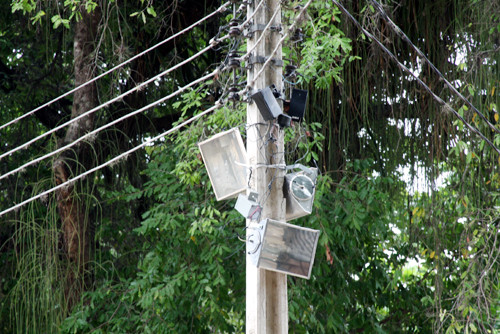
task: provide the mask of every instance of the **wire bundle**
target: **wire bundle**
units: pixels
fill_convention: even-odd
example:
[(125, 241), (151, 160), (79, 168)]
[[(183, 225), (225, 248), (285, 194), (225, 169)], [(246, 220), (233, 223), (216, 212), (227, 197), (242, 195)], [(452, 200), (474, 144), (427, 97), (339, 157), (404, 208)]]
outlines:
[[(174, 132), (221, 107), (229, 101), (222, 98), (215, 102), (214, 106), (198, 114), (170, 129), (118, 155), (104, 163), (75, 176), (69, 180), (29, 198), (0, 212), (0, 217), (62, 188), (70, 186), (79, 180), (107, 166), (112, 165), (125, 158), (130, 154)], [(218, 77), (227, 63), (208, 74), (180, 88), (174, 92), (143, 107), (125, 115), (83, 135), (74, 141), (66, 145), (21, 165), (0, 176), (0, 180), (21, 172), (27, 167), (53, 156), (74, 146), (85, 140), (92, 141), (98, 133), (128, 118), (143, 112), (172, 98), (192, 87), (211, 78)], [(178, 64), (141, 83), (135, 87), (68, 121), (0, 155), (0, 160), (28, 147), (43, 138), (74, 123), (80, 119), (100, 110), (130, 94), (143, 88), (147, 85), (188, 63), (205, 53), (217, 47), (230, 36), (229, 34), (219, 38), (213, 38), (205, 48)], [(227, 10), (230, 4), (233, 4), (233, 15), (242, 10), (243, 4), (237, 11), (234, 5), (234, 0), (224, 4), (214, 11), (188, 27), (101, 74), (48, 102), (0, 126), (1, 130), (25, 118), (105, 76), (162, 45), (187, 32), (212, 17)], [(241, 31), (248, 26), (252, 19), (253, 15), (249, 15), (243, 23), (229, 25), (233, 28), (233, 33), (237, 30)], [(242, 97), (248, 90), (248, 86), (235, 93)], [(241, 58), (247, 60), (252, 50), (248, 50)], [(264, 5), (265, 1), (261, 0), (256, 7), (258, 8)], [(269, 60), (262, 67), (266, 68), (269, 64)], [(262, 69), (254, 79), (263, 73)], [(271, 56), (276, 53), (276, 48)], [(264, 30), (270, 30), (269, 26)], [(283, 42), (284, 36), (279, 43)]]

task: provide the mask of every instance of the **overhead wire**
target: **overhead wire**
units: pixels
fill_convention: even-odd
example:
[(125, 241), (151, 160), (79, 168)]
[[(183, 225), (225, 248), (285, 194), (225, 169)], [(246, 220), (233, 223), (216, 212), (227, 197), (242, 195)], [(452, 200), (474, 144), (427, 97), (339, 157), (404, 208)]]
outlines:
[[(245, 21), (238, 25), (238, 28), (241, 30), (245, 29), (250, 22), (256, 14), (259, 8), (263, 5), (265, 1), (264, 0), (260, 0), (258, 4), (251, 15), (248, 16)], [(244, 60), (249, 57), (249, 56), (251, 52), (247, 50), (245, 54), (243, 56), (236, 58), (239, 60)], [(259, 39), (259, 40), (260, 41), (256, 42), (256, 45), (260, 43), (261, 39)], [(235, 41), (235, 45), (239, 45), (239, 43)], [(275, 16), (278, 11), (277, 9), (274, 14)], [(238, 11), (241, 10), (241, 5), (238, 10)]]
[(470, 124), (454, 109), (446, 102), (437, 95), (416, 75), (409, 69), (398, 60), (393, 53), (389, 50), (377, 39), (369, 32), (365, 29), (362, 26), (342, 4), (335, 0), (331, 0), (342, 12), (350, 18), (353, 22), (366, 36), (377, 44), (384, 52), (388, 54), (390, 58), (394, 60), (397, 64), (399, 68), (408, 73), (433, 97), (436, 101), (446, 109), (450, 111), (472, 132), (476, 134), (488, 144), (494, 150), (500, 155), (500, 149), (495, 146), (493, 142), (492, 142), (486, 137), (477, 129)]
[(428, 63), (431, 68), (444, 82), (449, 89), (461, 99), (476, 113), (483, 119), (490, 128), (496, 132), (500, 134), (500, 130), (488, 120), (483, 113), (482, 113), (465, 97), (453, 86), (439, 70), (427, 57), (409, 38), (388, 16), (380, 4), (375, 0), (370, 0), (381, 14), (384, 19), (400, 37), (410, 45), (420, 57), (424, 59)]
[(105, 76), (131, 62), (147, 53), (185, 33), (190, 30), (199, 25), (208, 19), (219, 13), (224, 12), (231, 3), (232, 2), (227, 2), (210, 14), (206, 16), (184, 29), (171, 36), (164, 40), (141, 52), (129, 59), (115, 66), (109, 70), (91, 79), (61, 95), (26, 113), (0, 126), (0, 130), (1, 130), (12, 124), (13, 124), (24, 118), (29, 116), (42, 109), (63, 98), (88, 85)]
[(276, 16), (281, 12), (281, 8), (278, 6), (275, 10), (269, 21), (265, 27), (264, 26), (263, 32), (259, 37), (252, 47), (248, 50), (244, 56), (239, 59), (241, 60), (245, 60), (249, 58), (251, 53), (260, 43), (265, 36), (264, 32), (270, 29), (273, 22)]
[(285, 31), (282, 37), (278, 42), (276, 46), (269, 56), (267, 58), (262, 67), (252, 80), (247, 86), (252, 87), (255, 82), (256, 78), (260, 76), (265, 69), (270, 63), (272, 60), (273, 62), (273, 57), (277, 52), (283, 43), (283, 42), (288, 36), (289, 32), (294, 30), (296, 25), (299, 21), (297, 18), (303, 17), (304, 13), (310, 5), (312, 2), (312, 0), (309, 0), (302, 8), (299, 13), (296, 17), (291, 27)]
[[(10, 212), (14, 211), (27, 204), (43, 197), (59, 189), (72, 185), (77, 181), (98, 170), (115, 163), (132, 153), (167, 135), (176, 131), (188, 124), (217, 109), (223, 105), (219, 99), (214, 106), (172, 128), (153, 138), (147, 140), (141, 144), (115, 157), (104, 163), (78, 175), (69, 180), (39, 194), (31, 197), (5, 210), (0, 212), (0, 217)], [(73, 142), (31, 162), (28, 164), (33, 164), (48, 157), (52, 156), (75, 145), (86, 138), (91, 138), (104, 129), (119, 122), (165, 101), (180, 93), (190, 87), (211, 77), (215, 77), (221, 70), (217, 69), (215, 71), (179, 89), (175, 92), (144, 107), (139, 109), (84, 135)], [(255, 75), (254, 79), (258, 78), (263, 73), (260, 71)], [(310, 0), (301, 12), (302, 13), (308, 7), (312, 0)], [(238, 92), (240, 95), (247, 91), (248, 87)], [(286, 37), (287, 33), (278, 43), (279, 46)], [(273, 50), (271, 57), (277, 52), (278, 47)], [(269, 65), (269, 60), (262, 66), (265, 67)], [(23, 166), (15, 170), (17, 171), (22, 170)], [(290, 30), (294, 27), (296, 22), (295, 21)], [(5, 177), (8, 175), (2, 175), (0, 179)], [(261, 0), (259, 6), (265, 1)]]
[(147, 140), (142, 143), (104, 163), (78, 175), (69, 180), (43, 192), (37, 195), (31, 197), (1, 212), (0, 213), (0, 217), (10, 212), (14, 211), (27, 204), (43, 197), (61, 188), (70, 186), (80, 179), (105, 167), (116, 163), (125, 158), (130, 154), (174, 132), (213, 111), (221, 107), (223, 105), (218, 100), (214, 106), (198, 114), (170, 129), (152, 138)]
[(131, 89), (100, 105), (87, 111), (76, 117), (48, 131), (47, 131), (25, 143), (14, 148), (0, 155), (0, 160), (7, 156), (27, 147), (37, 141), (83, 118), (115, 102), (132, 93), (141, 89), (145, 86), (163, 76), (175, 70), (198, 57), (211, 49), (229, 36), (225, 36), (216, 40), (211, 40), (210, 45), (203, 49), (197, 53), (176, 65), (145, 81)]
[[(53, 133), (78, 120), (126, 96), (163, 76), (192, 60), (215, 46), (215, 45), (228, 38), (227, 35), (219, 39), (211, 41), (211, 45), (202, 50), (189, 58), (169, 69), (146, 81), (124, 93), (64, 123), (19, 146), (0, 155), (0, 160), (5, 157), (14, 153)], [(126, 115), (91, 132), (76, 140), (69, 144), (41, 157), (34, 159), (11, 171), (0, 176), (0, 180), (5, 178), (41, 161), (75, 145), (86, 138), (90, 138), (100, 131), (118, 122), (134, 115), (144, 110), (142, 107), (141, 109)], [(251, 20), (250, 16), (246, 21), (242, 23), (242, 26)], [(258, 6), (262, 5), (265, 1), (261, 0)]]
[[(125, 158), (130, 154), (152, 143), (161, 138), (174, 132), (213, 111), (220, 108), (223, 104), (220, 98), (214, 106), (168, 130), (159, 135), (147, 140), (141, 144), (111, 159), (106, 162), (76, 176), (69, 180), (43, 192), (27, 199), (0, 212), (0, 217), (10, 212), (17, 210), (23, 206), (43, 197), (48, 195), (53, 192), (60, 189), (71, 185), (90, 174), (110, 165), (114, 164)], [(126, 115), (79, 138), (75, 141), (57, 150), (37, 159), (37, 162), (41, 160), (65, 150), (81, 141), (82, 140), (94, 136), (98, 132), (126, 118), (133, 116), (132, 114), (136, 114), (159, 104), (180, 93), (190, 87), (211, 77), (215, 77), (219, 73), (220, 69), (216, 69), (211, 73), (185, 86), (173, 93), (146, 106)], [(247, 89), (246, 88), (237, 93), (243, 94)], [(256, 75), (256, 78), (262, 74), (260, 73)]]
[(11, 171), (0, 176), (0, 180), (5, 178), (17, 172), (21, 171), (25, 168), (29, 166), (37, 163), (45, 159), (55, 155), (68, 149), (76, 145), (82, 141), (88, 138), (90, 139), (95, 137), (98, 133), (105, 129), (126, 119), (142, 112), (152, 107), (164, 102), (177, 95), (181, 93), (187, 89), (193, 86), (214, 76), (219, 73), (218, 68), (212, 72), (180, 88), (176, 91), (141, 108), (127, 114), (92, 131), (87, 133), (68, 144), (48, 153), (25, 164)]
[[(78, 175), (67, 181), (29, 198), (4, 210), (0, 212), (0, 217), (10, 212), (17, 210), (23, 206), (43, 197), (48, 195), (53, 192), (60, 189), (71, 185), (90, 174), (110, 165), (114, 164), (125, 158), (130, 154), (174, 132), (208, 114), (219, 108), (223, 105), (223, 101), (219, 100), (215, 102), (214, 106), (198, 114), (155, 137), (148, 139), (141, 144), (111, 159), (104, 163)], [(156, 101), (138, 110), (149, 108), (154, 105), (161, 103), (167, 99), (171, 95)], [(202, 81), (209, 76), (215, 76), (219, 70), (216, 70), (208, 75), (192, 82), (189, 86), (191, 86), (196, 82)], [(77, 140), (82, 140), (83, 136)], [(186, 86), (180, 89), (188, 88)], [(92, 134), (90, 133), (86, 135)]]
[(253, 13), (246, 18), (247, 19), (238, 26), (241, 28), (245, 28), (247, 24), (251, 21), (258, 11), (260, 7), (264, 4), (264, 0), (260, 0), (256, 7), (254, 9)]

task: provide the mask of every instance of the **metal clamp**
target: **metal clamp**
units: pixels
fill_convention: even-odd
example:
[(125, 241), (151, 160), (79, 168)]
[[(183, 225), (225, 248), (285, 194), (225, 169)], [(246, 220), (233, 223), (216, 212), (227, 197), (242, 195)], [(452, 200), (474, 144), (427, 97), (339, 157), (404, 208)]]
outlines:
[[(262, 24), (251, 24), (246, 30), (245, 28), (244, 35), (245, 37), (249, 38), (253, 37), (254, 33), (258, 31), (261, 32), (262, 30), (263, 32), (266, 27), (266, 25)], [(276, 25), (278, 26), (271, 26), (268, 28), (272, 31), (280, 31), (282, 30), (282, 26), (280, 25)]]
[[(268, 59), (267, 57), (261, 56), (253, 56), (251, 55), (246, 63), (250, 66), (257, 63), (257, 64), (261, 64), (265, 63)], [(279, 59), (272, 58), (272, 60), (271, 61), (274, 66), (277, 66), (282, 67), (284, 63), (283, 64), (283, 60)]]

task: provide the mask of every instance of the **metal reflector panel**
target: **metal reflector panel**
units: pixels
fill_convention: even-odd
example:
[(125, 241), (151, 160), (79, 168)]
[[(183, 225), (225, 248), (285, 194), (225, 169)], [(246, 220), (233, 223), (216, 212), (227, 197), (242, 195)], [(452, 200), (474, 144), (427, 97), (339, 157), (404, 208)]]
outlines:
[(217, 200), (221, 200), (235, 197), (239, 194), (245, 192), (247, 187), (246, 182), (246, 171), (247, 157), (246, 152), (240, 132), (237, 128), (220, 133), (198, 144), (213, 188), (216, 196)]
[[(246, 241), (254, 245), (260, 241), (260, 245), (255, 247), (253, 253), (249, 251), (252, 260), (257, 267), (309, 279), (314, 261), (316, 249), (320, 231), (273, 220), (267, 219), (260, 222), (258, 227), (255, 228), (256, 239)], [(251, 247), (246, 249), (252, 249)]]

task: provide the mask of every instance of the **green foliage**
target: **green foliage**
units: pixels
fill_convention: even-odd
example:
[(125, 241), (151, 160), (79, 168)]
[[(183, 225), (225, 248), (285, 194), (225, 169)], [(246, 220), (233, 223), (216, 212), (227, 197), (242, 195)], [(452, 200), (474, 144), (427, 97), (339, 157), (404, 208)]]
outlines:
[(324, 136), (320, 131), (322, 124), (317, 122), (302, 124), (293, 124), (291, 127), (285, 128), (285, 136), (284, 140), (286, 144), (286, 159), (288, 164), (291, 164), (299, 162), (312, 163), (312, 159), (317, 162), (319, 160), (319, 154), (323, 149)]
[[(244, 264), (243, 245), (237, 238), (230, 221), (243, 221), (234, 211), (223, 210), (223, 204), (216, 203), (211, 193), (207, 193), (200, 184), (187, 177), (181, 182), (173, 171), (180, 167), (187, 174), (185, 166), (179, 167), (179, 156), (170, 143), (157, 148), (152, 154), (152, 159), (144, 173), (150, 178), (142, 191), (136, 190), (140, 195), (153, 201), (151, 208), (143, 214), (141, 226), (135, 229), (134, 233), (144, 238), (145, 242), (141, 247), (143, 254), (138, 264), (137, 275), (111, 289), (105, 280), (100, 288), (86, 296), (92, 302), (66, 320), (61, 329), (65, 332), (79, 331), (86, 332), (99, 327), (102, 332), (145, 332), (156, 333), (207, 332), (212, 328), (217, 328), (222, 332), (233, 332), (241, 330), (241, 323), (244, 316), (243, 297), (240, 292), (244, 289), (244, 276), (237, 274)], [(137, 194), (133, 192), (126, 198), (129, 202), (137, 199)], [(102, 314), (112, 312), (114, 316), (103, 321)], [(207, 176), (203, 170), (203, 184), (207, 183)], [(195, 169), (204, 168), (199, 163)]]
[(294, 332), (313, 332), (317, 333), (350, 332), (362, 329), (375, 333), (381, 331), (398, 332), (398, 328), (393, 322), (392, 317), (397, 318), (401, 328), (413, 329), (422, 328), (422, 318), (408, 313), (418, 309), (421, 304), (414, 299), (424, 292), (411, 289), (409, 277), (400, 277), (406, 261), (399, 257), (405, 253), (405, 245), (399, 242), (391, 227), (392, 202), (385, 189), (394, 182), (389, 178), (371, 178), (369, 174), (372, 164), (368, 161), (355, 161), (349, 169), (354, 173), (347, 175), (336, 185), (328, 174), (321, 177), (318, 183), (315, 204), (316, 210), (314, 215), (303, 219), (307, 224), (322, 230), (311, 281), (291, 280), (290, 295), (290, 311), (291, 327)]
[[(58, 4), (55, 11), (57, 14), (52, 15), (50, 19), (53, 25), (53, 29), (57, 29), (61, 25), (70, 30), (70, 24), (72, 20), (80, 21), (82, 17), (81, 10), (85, 10), (88, 14), (92, 12), (99, 6), (97, 2), (90, 0), (83, 1), (77, 0), (65, 0), (63, 4)], [(28, 14), (32, 15), (35, 10), (40, 9), (30, 18), (33, 24), (42, 24), (42, 20), (46, 13), (47, 12), (52, 12), (53, 8), (48, 7), (52, 4), (49, 3), (47, 7), (32, 0), (12, 0), (11, 7), (12, 13), (20, 11), (24, 14)], [(60, 13), (63, 12), (69, 12), (70, 14), (65, 19)]]
[[(344, 64), (347, 60), (351, 61), (358, 58), (351, 56), (347, 57), (351, 51), (351, 40), (338, 28), (337, 23), (340, 17), (340, 10), (329, 1), (316, 1), (311, 4), (311, 7), (308, 11), (309, 19), (308, 23), (304, 28), (304, 33), (307, 37), (300, 46), (300, 55), (297, 60), (300, 62), (298, 84), (314, 82), (315, 87), (321, 89), (325, 89), (331, 85), (342, 81), (340, 74)], [(292, 52), (289, 52), (289, 56), (292, 56)]]

